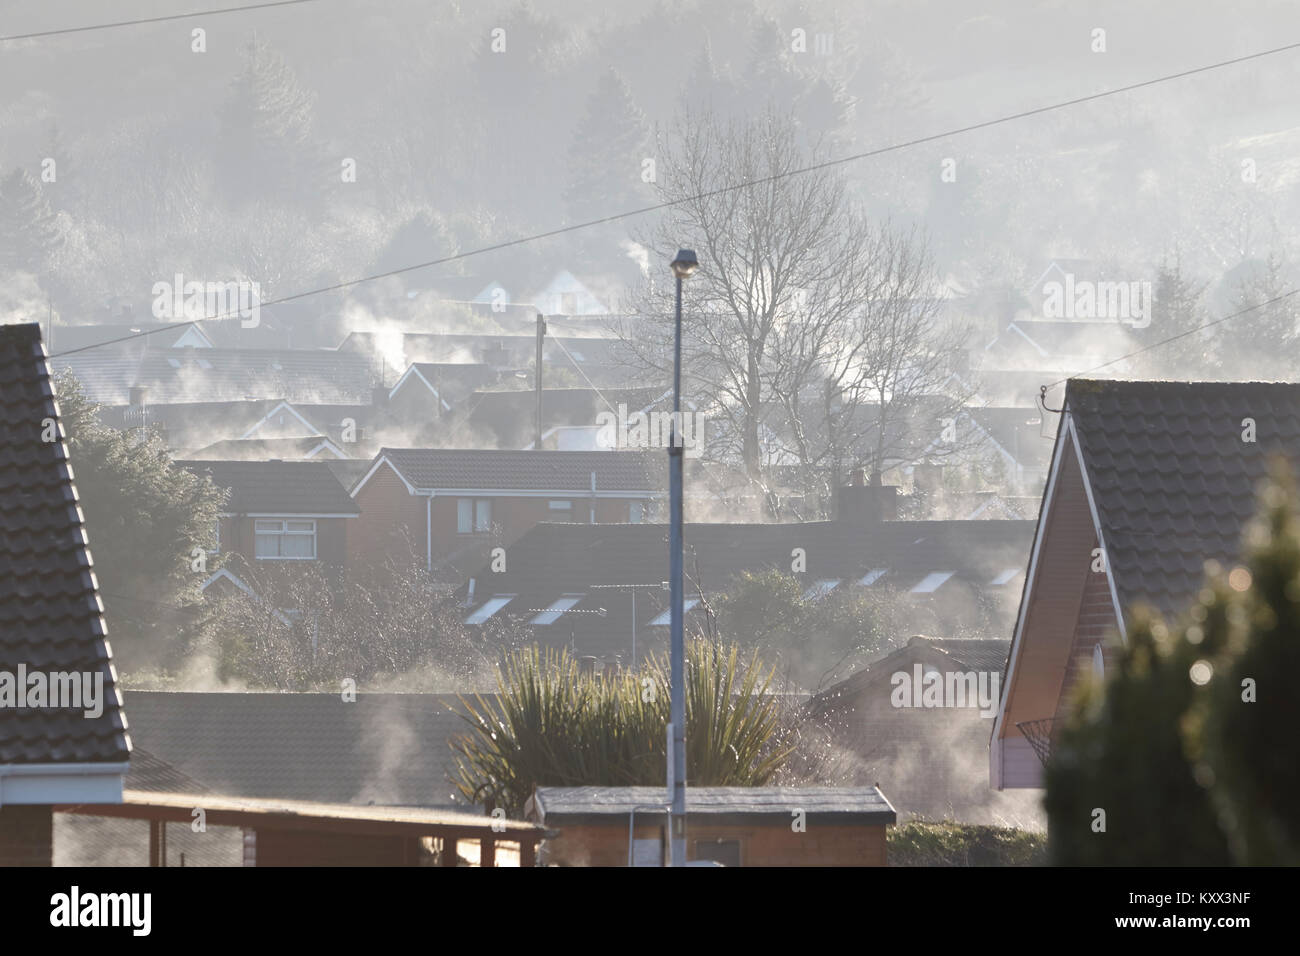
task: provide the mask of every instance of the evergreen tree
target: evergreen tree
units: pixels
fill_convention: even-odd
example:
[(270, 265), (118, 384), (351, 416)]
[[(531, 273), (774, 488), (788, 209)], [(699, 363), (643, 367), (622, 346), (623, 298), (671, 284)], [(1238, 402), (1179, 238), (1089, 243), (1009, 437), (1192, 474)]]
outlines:
[(254, 34), (246, 49), (244, 66), (233, 82), (232, 90), (221, 111), (220, 176), (229, 196), (237, 200), (250, 200), (287, 194), (298, 195), (309, 190), (316, 165), (309, 157), (314, 99), (300, 84), (296, 75), (280, 54)]
[(1300, 726), (1300, 698), (1286, 684), (1300, 665), (1300, 525), (1291, 481), (1281, 473), (1264, 495), (1264, 514), (1251, 534), (1258, 543), (1246, 574), (1239, 568), (1229, 580), (1245, 590), (1227, 589), (1239, 611), (1214, 622), (1227, 631), (1220, 655), (1210, 661), (1212, 677), (1186, 728), (1189, 746), (1200, 779), (1209, 789), (1237, 863), (1248, 865), (1295, 865), (1300, 862), (1300, 767), (1293, 735)]
[(44, 278), (48, 273), (53, 257), (62, 243), (62, 237), (54, 214), (39, 182), (26, 170), (18, 168), (0, 182), (0, 273), (28, 272)]
[(569, 153), (569, 185), (564, 196), (573, 221), (593, 219), (647, 205), (653, 196), (642, 180), (642, 162), (650, 153), (647, 121), (634, 99), (627, 83), (615, 69), (609, 68), (602, 75), (588, 99), (585, 113), (575, 130)]

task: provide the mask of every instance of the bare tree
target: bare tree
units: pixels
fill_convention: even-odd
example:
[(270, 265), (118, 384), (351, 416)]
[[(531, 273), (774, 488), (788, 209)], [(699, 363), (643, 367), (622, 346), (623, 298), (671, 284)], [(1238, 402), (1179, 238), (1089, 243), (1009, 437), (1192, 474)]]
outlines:
[[(818, 166), (820, 151), (799, 148), (794, 122), (771, 111), (752, 121), (723, 123), (711, 115), (686, 113), (676, 126), (672, 143), (660, 145), (659, 198), (671, 208), (652, 235), (641, 240), (660, 261), (668, 261), (679, 246), (696, 248), (701, 270), (690, 283), (683, 314), (683, 391), (715, 421), (706, 451), (711, 458), (739, 462), (750, 482), (772, 501), (778, 465), (808, 492), (827, 497), (851, 466), (867, 464), (876, 482), (889, 464), (920, 438), (921, 448), (941, 434), (915, 436), (910, 420), (924, 396), (934, 424), (957, 413), (966, 395), (954, 394), (939, 400), (964, 342), (964, 334), (942, 322), (933, 265), (922, 235), (871, 222), (859, 209), (834, 166)], [(665, 378), (672, 366), (672, 285), (650, 281), (639, 290), (619, 331), (640, 369)]]

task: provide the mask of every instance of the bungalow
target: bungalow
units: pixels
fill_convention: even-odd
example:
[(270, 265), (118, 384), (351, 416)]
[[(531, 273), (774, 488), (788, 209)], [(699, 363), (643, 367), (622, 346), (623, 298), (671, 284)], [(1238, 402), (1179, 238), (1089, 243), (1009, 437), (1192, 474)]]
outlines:
[(963, 823), (1012, 825), (1041, 828), (1042, 814), (1035, 796), (999, 792), (990, 789), (985, 768), (985, 752), (991, 724), (997, 705), (1010, 640), (950, 639), (914, 636), (903, 646), (890, 651), (810, 700), (806, 713), (825, 735), (826, 771), (836, 783), (858, 785), (883, 781), (901, 818), (953, 819)]
[[(78, 802), (121, 803), (131, 747), (82, 516), (61, 429), (55, 441), (46, 441), (48, 424), (60, 418), (38, 324), (0, 326), (0, 401), (6, 412), (0, 424), (0, 866), (50, 866), (53, 859), (53, 805)], [(33, 697), (37, 676), (44, 678), (45, 694)]]
[(1042, 764), (1050, 755), (1053, 738), (1081, 682), (1091, 675), (1101, 679), (1125, 639), (1136, 609), (1144, 605), (1171, 619), (1188, 611), (1202, 586), (1208, 561), (1228, 568), (1240, 560), (1241, 534), (1256, 508), (1255, 491), (1276, 454), (1300, 464), (1300, 385), (1279, 383), (1196, 383), (1075, 380), (1067, 383), (1054, 452), (1032, 548), (989, 754), (991, 784), (997, 789), (1042, 787)]
[[(1009, 627), (1015, 590), (1022, 576), (1033, 523), (1025, 520), (899, 521), (894, 487), (855, 485), (842, 488), (837, 520), (788, 524), (687, 523), (684, 528), (687, 614), (703, 613), (702, 601), (719, 596), (741, 572), (775, 570), (795, 575), (809, 600), (853, 589), (896, 596), (910, 611), (911, 630), (947, 636), (952, 625)], [(504, 560), (484, 562), (460, 591), (467, 609), (466, 623), (481, 624), (500, 615), (534, 626), (539, 642), (569, 647), (580, 655), (630, 663), (666, 641), (669, 619), (665, 581), (668, 576), (668, 527), (658, 524), (589, 525), (539, 523), (505, 550)], [(619, 458), (623, 453), (594, 452), (593, 457)]]
[(653, 482), (651, 461), (640, 452), (524, 451), (384, 448), (350, 492), (362, 514), (354, 536), (349, 537), (349, 560), (375, 560), (407, 552), (431, 570), (446, 564), (472, 568), (487, 559), (489, 547), (508, 546), (539, 522), (620, 523), (643, 521), (660, 493)]

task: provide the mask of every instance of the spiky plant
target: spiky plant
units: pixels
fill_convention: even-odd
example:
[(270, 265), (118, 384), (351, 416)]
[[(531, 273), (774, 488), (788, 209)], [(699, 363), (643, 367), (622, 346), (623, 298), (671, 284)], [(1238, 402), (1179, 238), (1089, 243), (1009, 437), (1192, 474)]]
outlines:
[[(454, 782), (461, 795), (473, 803), (491, 804), (517, 815), (536, 786), (648, 786), (664, 784), (666, 767), (666, 729), (670, 711), (669, 669), (663, 659), (652, 656), (641, 670), (612, 677), (584, 674), (569, 651), (531, 647), (507, 656), (499, 671), (497, 697), (461, 698), (470, 732), (452, 742), (457, 767)], [(755, 658), (743, 663), (735, 645), (718, 647), (698, 639), (688, 646), (685, 676), (688, 778), (693, 785), (761, 785), (770, 779), (790, 753), (780, 742), (780, 712), (775, 698), (768, 691), (772, 673)]]

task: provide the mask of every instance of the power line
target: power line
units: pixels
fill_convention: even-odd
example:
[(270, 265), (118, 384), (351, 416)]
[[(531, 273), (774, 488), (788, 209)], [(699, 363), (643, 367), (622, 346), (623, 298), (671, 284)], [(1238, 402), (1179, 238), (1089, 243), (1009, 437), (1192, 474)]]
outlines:
[(316, 2), (318, 0), (273, 0), (275, 1), (237, 7), (223, 8), (180, 14), (168, 15), (77, 27), (59, 29), (0, 37), (0, 42), (42, 38), (70, 34), (191, 18), (217, 15)]
[(1232, 319), (1282, 301), (1300, 293), (1300, 289), (1294, 289), (1276, 297), (1246, 308), (1161, 340), (1091, 368), (1078, 372), (1043, 387), (1049, 389), (1065, 383), (1070, 379), (1090, 374), (1168, 343), (1199, 332)]
[[(339, 291), (357, 285), (577, 231), (780, 180), (786, 178), (850, 163), (1043, 114), (1281, 53), (1300, 49), (1300, 42), (1289, 44), (1090, 94), (862, 152), (707, 191), (692, 195), (493, 244), (475, 249), (258, 303), (268, 307), (330, 292)], [(50, 355), (54, 358), (151, 334), (154, 330)], [(230, 312), (204, 317), (212, 319), (231, 317)], [(170, 325), (165, 328), (181, 327), (190, 323)]]

